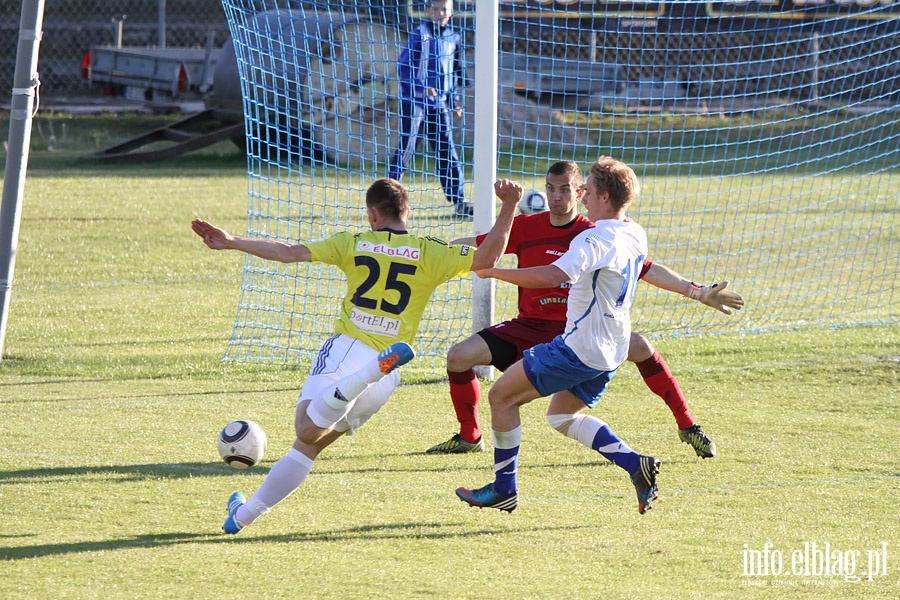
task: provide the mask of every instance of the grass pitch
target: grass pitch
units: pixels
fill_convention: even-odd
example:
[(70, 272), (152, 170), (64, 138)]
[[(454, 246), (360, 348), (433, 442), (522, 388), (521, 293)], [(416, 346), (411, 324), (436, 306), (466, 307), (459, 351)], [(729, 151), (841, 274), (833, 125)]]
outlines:
[[(175, 163), (116, 167), (84, 166), (64, 152), (34, 152), (26, 192), (4, 360), (0, 364), (0, 414), (6, 433), (0, 442), (0, 598), (202, 598), (244, 596), (270, 598), (895, 598), (900, 596), (900, 520), (895, 506), (900, 448), (900, 326), (654, 340), (687, 394), (694, 415), (719, 446), (718, 457), (703, 462), (679, 440), (672, 416), (628, 363), (620, 369), (596, 413), (637, 450), (661, 458), (660, 498), (653, 511), (641, 517), (627, 474), (546, 426), (542, 399), (525, 407), (519, 508), (511, 514), (469, 508), (454, 498), (454, 487), (480, 485), (491, 480), (491, 453), (436, 458), (421, 451), (455, 432), (444, 373), (411, 368), (390, 403), (364, 428), (325, 451), (301, 489), (237, 537), (221, 534), (225, 500), (236, 488), (251, 494), (291, 444), (294, 403), (308, 366), (264, 367), (220, 363), (234, 320), (240, 284), (241, 255), (208, 251), (189, 229), (190, 219), (202, 215), (238, 232), (244, 223), (246, 184), (243, 160), (226, 145)], [(214, 442), (220, 427), (236, 417), (256, 420), (269, 434), (269, 454), (260, 466), (240, 473), (220, 463)], [(827, 573), (809, 562), (827, 545), (832, 556)], [(483, 428), (490, 426), (486, 403), (481, 410)]]

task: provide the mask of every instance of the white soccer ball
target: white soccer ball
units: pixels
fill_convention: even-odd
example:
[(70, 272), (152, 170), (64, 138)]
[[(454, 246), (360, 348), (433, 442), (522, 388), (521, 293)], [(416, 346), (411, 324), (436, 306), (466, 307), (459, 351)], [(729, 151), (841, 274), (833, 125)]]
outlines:
[(528, 190), (519, 202), (519, 211), (523, 214), (536, 214), (548, 211), (549, 207), (547, 197), (543, 191), (537, 190)]
[(237, 420), (225, 425), (218, 437), (218, 448), (220, 455), (226, 464), (236, 469), (246, 469), (257, 465), (264, 456), (267, 445), (267, 438), (265, 433), (259, 425), (252, 421), (246, 420)]

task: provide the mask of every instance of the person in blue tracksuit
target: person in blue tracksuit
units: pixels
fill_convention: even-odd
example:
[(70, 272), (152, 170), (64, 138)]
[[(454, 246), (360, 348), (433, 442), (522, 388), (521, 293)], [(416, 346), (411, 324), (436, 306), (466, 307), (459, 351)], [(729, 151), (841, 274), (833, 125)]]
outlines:
[(430, 7), (430, 20), (423, 21), (411, 32), (398, 60), (398, 72), (401, 96), (400, 103), (401, 131), (400, 142), (392, 161), (388, 177), (399, 181), (416, 151), (420, 133), (429, 141), (436, 158), (438, 175), (448, 201), (455, 205), (454, 213), (458, 216), (472, 216), (472, 204), (464, 201), (463, 174), (452, 131), (452, 116), (462, 117), (460, 90), (467, 85), (460, 35), (448, 25), (453, 13), (453, 0), (432, 0)]

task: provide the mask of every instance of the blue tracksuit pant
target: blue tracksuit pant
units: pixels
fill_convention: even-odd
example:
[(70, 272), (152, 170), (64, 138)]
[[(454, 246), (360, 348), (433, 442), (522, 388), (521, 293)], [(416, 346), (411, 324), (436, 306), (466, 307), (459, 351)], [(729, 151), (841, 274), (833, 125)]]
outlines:
[(389, 174), (389, 178), (400, 180), (415, 152), (421, 134), (427, 139), (434, 153), (439, 178), (448, 201), (456, 205), (464, 200), (462, 168), (452, 135), (451, 112), (445, 100), (439, 97), (435, 100), (429, 99), (424, 103), (411, 102), (405, 99), (400, 101), (401, 135), (400, 143), (394, 155)]

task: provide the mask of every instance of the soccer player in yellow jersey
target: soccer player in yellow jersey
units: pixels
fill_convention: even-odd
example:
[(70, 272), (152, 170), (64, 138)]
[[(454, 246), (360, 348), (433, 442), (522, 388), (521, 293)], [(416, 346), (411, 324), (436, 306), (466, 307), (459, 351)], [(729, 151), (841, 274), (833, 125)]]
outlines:
[(335, 265), (345, 273), (348, 284), (334, 336), (325, 341), (299, 395), (295, 419), (296, 437), (292, 450), (273, 466), (260, 488), (247, 501), (241, 492), (234, 492), (227, 502), (228, 516), (222, 529), (234, 535), (298, 488), (308, 476), (319, 453), (345, 433), (350, 433), (371, 418), (386, 402), (400, 381), (396, 369), (414, 358), (412, 347), (422, 314), (435, 288), (454, 277), (496, 265), (506, 246), (515, 211), (524, 190), (517, 182), (498, 180), (493, 187), (502, 204), (494, 226), (476, 250), (468, 245), (451, 246), (437, 239), (412, 235), (405, 229), (410, 212), (407, 190), (394, 179), (379, 179), (366, 191), (366, 212), (371, 230), (357, 233), (343, 232), (322, 240), (304, 244), (289, 244), (282, 241), (236, 237), (199, 218), (191, 226), (211, 250), (236, 249), (262, 258), (287, 263), (316, 261)]

